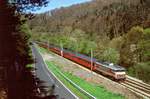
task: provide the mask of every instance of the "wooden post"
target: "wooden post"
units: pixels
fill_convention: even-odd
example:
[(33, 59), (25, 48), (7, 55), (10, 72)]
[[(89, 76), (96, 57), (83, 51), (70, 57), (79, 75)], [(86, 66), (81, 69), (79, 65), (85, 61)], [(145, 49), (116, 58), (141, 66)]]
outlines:
[(47, 42), (47, 48), (49, 51), (49, 39)]
[(91, 72), (93, 69), (93, 50), (91, 48)]
[(77, 56), (78, 48), (78, 43), (76, 43), (76, 54)]

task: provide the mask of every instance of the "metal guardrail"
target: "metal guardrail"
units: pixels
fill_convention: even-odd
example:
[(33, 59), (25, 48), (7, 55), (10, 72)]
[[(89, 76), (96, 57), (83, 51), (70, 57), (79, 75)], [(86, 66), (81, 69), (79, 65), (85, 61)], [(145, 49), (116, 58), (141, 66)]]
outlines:
[(81, 92), (86, 95), (91, 99), (96, 99), (96, 97), (95, 97), (83, 89), (79, 86), (77, 85), (71, 80), (62, 73), (61, 72), (56, 69), (58, 68), (52, 67), (55, 68), (58, 73), (62, 76), (71, 84), (75, 87)]

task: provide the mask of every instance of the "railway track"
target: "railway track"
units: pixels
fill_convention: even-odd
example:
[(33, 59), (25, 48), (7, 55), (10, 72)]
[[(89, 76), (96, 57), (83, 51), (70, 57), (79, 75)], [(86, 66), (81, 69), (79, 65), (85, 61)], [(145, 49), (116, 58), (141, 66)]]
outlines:
[(150, 99), (150, 85), (147, 84), (139, 80), (133, 78), (129, 76), (127, 76), (126, 80), (120, 84), (126, 87), (130, 90), (138, 94), (139, 95), (143, 96), (143, 98)]

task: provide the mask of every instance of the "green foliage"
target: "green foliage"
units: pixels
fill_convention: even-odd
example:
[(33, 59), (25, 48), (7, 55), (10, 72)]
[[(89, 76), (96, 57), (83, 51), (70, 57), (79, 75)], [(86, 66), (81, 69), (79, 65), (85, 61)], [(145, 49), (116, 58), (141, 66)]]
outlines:
[(20, 61), (24, 61), (24, 62), (25, 67), (28, 63), (29, 64), (33, 62), (32, 58), (32, 54), (30, 53), (32, 53), (30, 49), (29, 45), (31, 34), (31, 32), (27, 24), (25, 23), (21, 25), (20, 24), (20, 28), (19, 26), (18, 29), (20, 33), (18, 36), (16, 43), (17, 46), (16, 47), (18, 54), (19, 52)]
[(42, 26), (37, 26), (37, 28), (35, 28), (31, 31), (36, 32), (42, 32), (40, 31), (45, 32), (46, 32), (46, 28)]
[(137, 26), (132, 28), (131, 29), (126, 35), (126, 42), (129, 44), (134, 44), (138, 43), (138, 42), (141, 38), (143, 34), (143, 32), (144, 32), (142, 27)]
[(128, 70), (128, 74), (135, 77), (140, 79), (146, 82), (150, 83), (150, 78), (149, 80), (150, 76), (150, 62), (145, 62), (147, 63), (139, 63), (134, 66), (129, 68)]
[(119, 55), (118, 51), (114, 50), (116, 49), (110, 48), (106, 48), (103, 53), (102, 53), (100, 57), (101, 59), (101, 60), (110, 62), (117, 63), (119, 59)]
[[(90, 2), (92, 3), (87, 3), (76, 5), (70, 7), (57, 9), (53, 10), (53, 11), (38, 15), (37, 16), (33, 21), (32, 19), (31, 26), (39, 27), (37, 28), (38, 30), (41, 26), (42, 27), (46, 29), (44, 31), (56, 33), (57, 32), (62, 32), (64, 28), (66, 28), (65, 32), (70, 32), (70, 33), (76, 29), (82, 30), (83, 31), (90, 35), (96, 34), (97, 35), (102, 36), (107, 35), (111, 40), (115, 37), (121, 36), (125, 33), (131, 28), (138, 25), (140, 26), (149, 27), (146, 24), (149, 19), (149, 6), (140, 4), (139, 0), (133, 0), (135, 1), (127, 0), (121, 0), (123, 1), (117, 0), (110, 0), (112, 1), (107, 0), (103, 1), (95, 0)], [(51, 13), (51, 15), (48, 14)]]
[(27, 23), (25, 23), (21, 25), (20, 28), (22, 32), (29, 34), (31, 34), (31, 31)]
[(140, 61), (145, 62), (150, 60), (150, 29), (149, 28), (144, 30), (144, 34), (143, 34), (142, 38), (138, 44), (139, 58)]
[(150, 29), (148, 28), (149, 29), (145, 29), (143, 35), (142, 35), (140, 40), (139, 41), (137, 45), (137, 48), (138, 60), (139, 58), (138, 63), (136, 63), (132, 68), (131, 66), (128, 70), (129, 75), (131, 75), (140, 79), (144, 80), (145, 82), (149, 82), (150, 84), (150, 78), (149, 80), (150, 76), (150, 68), (149, 64), (150, 66), (150, 60), (149, 62), (150, 58)]
[(124, 41), (124, 39), (121, 35), (120, 37), (117, 37), (111, 40), (109, 44), (109, 47), (112, 48), (117, 49), (115, 50), (120, 51), (122, 45)]
[(137, 45), (140, 40), (141, 40), (143, 33), (143, 28), (136, 26), (138, 27), (135, 27), (131, 28), (131, 29), (124, 37), (124, 42), (122, 44), (120, 51), (120, 64), (128, 66), (132, 66), (133, 65), (137, 62), (138, 62), (138, 54), (137, 49), (138, 51)]

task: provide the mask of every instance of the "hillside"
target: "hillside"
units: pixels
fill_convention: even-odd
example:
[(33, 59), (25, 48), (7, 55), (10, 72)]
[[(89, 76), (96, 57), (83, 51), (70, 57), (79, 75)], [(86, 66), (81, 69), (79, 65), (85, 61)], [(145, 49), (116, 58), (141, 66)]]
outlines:
[(150, 45), (150, 0), (93, 0), (93, 1), (64, 8), (56, 9), (46, 13), (37, 15), (32, 21), (28, 22), (32, 31), (33, 35), (32, 36), (34, 40), (47, 41), (49, 40), (50, 43), (58, 46), (62, 46), (65, 48), (82, 53), (90, 56), (91, 48), (94, 53), (94, 57), (98, 58), (99, 60), (113, 62), (121, 65), (128, 68), (128, 73), (133, 76), (137, 77), (146, 81), (149, 81), (150, 73), (149, 63), (150, 57), (150, 51), (149, 53)]
[(46, 31), (55, 32), (60, 30), (67, 26), (72, 28), (72, 32), (75, 29), (80, 29), (86, 32), (87, 33), (97, 33), (98, 35), (102, 35), (106, 33), (107, 36), (111, 39), (117, 36), (119, 36), (127, 32), (131, 27), (139, 25), (145, 28), (149, 26), (150, 23), (149, 22), (150, 17), (149, 12), (150, 14), (150, 8), (149, 10), (150, 5), (149, 0), (145, 1), (143, 0), (143, 2), (140, 0), (104, 0), (94, 0), (93, 2), (75, 5), (71, 6), (71, 7), (56, 9), (50, 12), (48, 12), (39, 16), (40, 17), (34, 20), (43, 20), (38, 22), (41, 25), (45, 25), (45, 23), (47, 24), (47, 28), (45, 29)]

